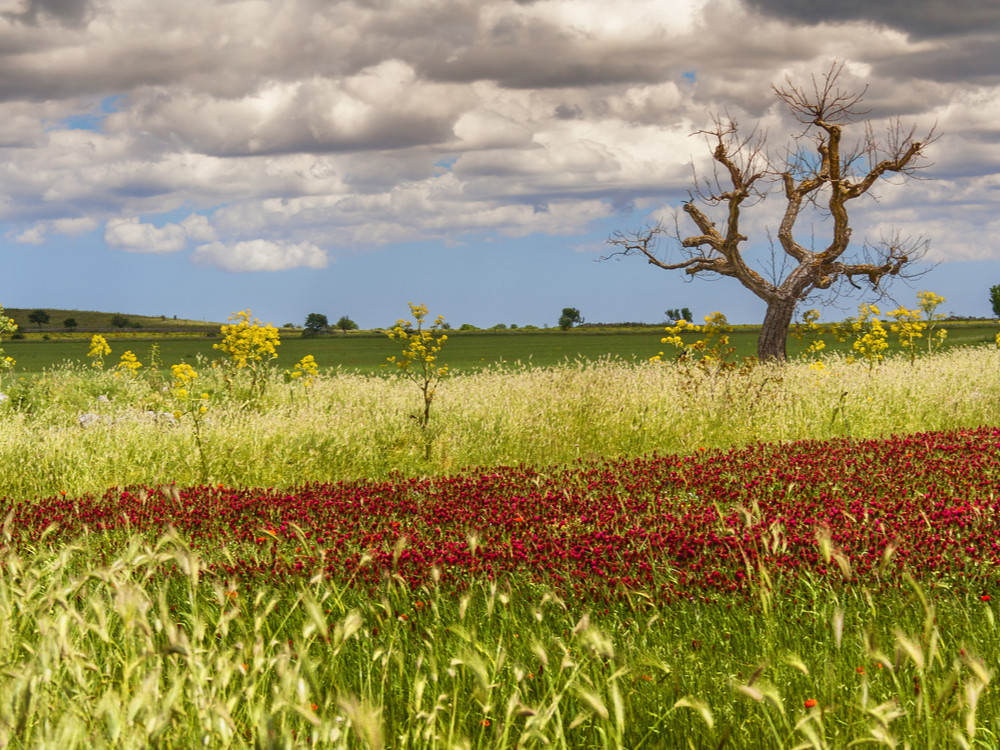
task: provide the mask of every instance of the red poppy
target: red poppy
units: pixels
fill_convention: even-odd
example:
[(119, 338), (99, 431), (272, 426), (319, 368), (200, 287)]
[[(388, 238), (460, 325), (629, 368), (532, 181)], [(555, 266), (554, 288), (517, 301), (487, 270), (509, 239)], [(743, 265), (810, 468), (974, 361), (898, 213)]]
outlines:
[(806, 708), (810, 708), (814, 707), (818, 705), (818, 701), (815, 699), (811, 698), (806, 700), (804, 704)]
[(990, 597), (988, 594), (985, 594), (980, 597), (982, 601), (986, 602), (990, 601)]

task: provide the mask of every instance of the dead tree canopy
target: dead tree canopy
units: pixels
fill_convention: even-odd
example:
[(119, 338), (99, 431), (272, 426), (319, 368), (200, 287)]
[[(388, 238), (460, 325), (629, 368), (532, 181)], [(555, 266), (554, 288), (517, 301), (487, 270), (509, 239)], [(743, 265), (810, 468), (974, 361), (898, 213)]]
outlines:
[[(698, 230), (689, 237), (658, 224), (633, 232), (616, 232), (608, 242), (618, 248), (606, 257), (638, 255), (659, 268), (694, 275), (714, 274), (734, 278), (766, 303), (766, 312), (757, 346), (760, 360), (786, 360), (786, 337), (797, 305), (820, 290), (829, 290), (843, 282), (854, 288), (880, 290), (886, 280), (908, 274), (925, 253), (925, 242), (894, 237), (847, 258), (852, 232), (847, 211), (850, 201), (867, 195), (880, 180), (894, 176), (909, 178), (924, 165), (924, 151), (936, 138), (932, 130), (917, 140), (915, 128), (904, 129), (898, 120), (888, 125), (884, 134), (876, 135), (862, 107), (867, 88), (855, 92), (841, 87), (843, 63), (835, 62), (825, 74), (812, 78), (810, 85), (797, 85), (787, 78), (783, 87), (771, 87), (778, 100), (801, 125), (801, 131), (792, 137), (780, 160), (769, 155), (766, 139), (756, 128), (744, 134), (732, 118), (716, 118), (711, 128), (702, 132), (711, 150), (714, 169), (711, 179), (697, 180), (683, 210)], [(783, 197), (785, 208), (776, 232), (784, 269), (768, 278), (752, 268), (744, 253), (745, 236), (740, 227), (742, 211), (777, 193)], [(805, 209), (815, 209), (824, 214), (828, 245), (816, 249), (810, 226), (810, 248), (796, 238), (796, 223)], [(660, 254), (660, 244), (666, 238), (681, 257)], [(843, 131), (853, 125), (859, 126), (860, 136), (846, 143)]]

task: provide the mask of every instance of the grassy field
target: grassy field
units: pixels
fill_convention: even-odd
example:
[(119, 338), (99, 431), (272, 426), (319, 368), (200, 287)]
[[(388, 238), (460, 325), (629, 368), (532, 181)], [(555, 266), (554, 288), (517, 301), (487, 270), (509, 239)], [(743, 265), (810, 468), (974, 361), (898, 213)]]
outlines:
[[(1000, 745), (1000, 699), (991, 683), (1000, 660), (997, 524), (1000, 432), (1000, 389), (997, 346), (958, 347), (914, 362), (895, 355), (873, 368), (830, 352), (820, 372), (802, 362), (729, 373), (647, 361), (660, 342), (635, 360), (566, 356), (555, 366), (486, 366), (485, 341), (525, 344), (529, 334), (476, 334), (448, 339), (449, 355), (469, 340), (468, 369), (440, 383), (426, 432), (411, 417), (421, 404), (413, 383), (360, 367), (287, 383), (279, 375), (300, 354), (283, 348), (280, 366), (260, 398), (193, 358), (199, 374), (183, 398), (149, 372), (133, 379), (74, 365), (4, 378), (0, 419), (0, 685), (0, 747), (446, 748), (993, 747)], [(371, 362), (392, 353), (392, 341), (360, 337), (300, 341), (303, 345), (388, 344)], [(578, 347), (586, 334), (576, 331), (534, 338)], [(624, 335), (594, 333), (588, 341), (616, 341)], [(976, 341), (994, 333), (969, 327)]]
[[(610, 358), (633, 362), (649, 359), (665, 348), (659, 341), (665, 333), (660, 327), (637, 330), (601, 329), (518, 331), (486, 331), (450, 332), (444, 356), (452, 369), (469, 372), (500, 363), (519, 363), (547, 367), (581, 359), (589, 361)], [(395, 350), (393, 343), (381, 332), (356, 332), (304, 339), (300, 333), (282, 332), (282, 343), (278, 350), (278, 365), (290, 368), (305, 355), (312, 354), (321, 368), (366, 373), (377, 372)], [(213, 345), (219, 342), (218, 336), (201, 334), (150, 335), (142, 332), (105, 334), (112, 349), (111, 360), (116, 361), (124, 351), (131, 350), (142, 362), (148, 362), (150, 348), (154, 343), (160, 348), (160, 359), (167, 363), (196, 361), (199, 356), (209, 361), (220, 357)], [(41, 334), (28, 333), (26, 339), (2, 342), (5, 353), (17, 360), (19, 373), (37, 373), (65, 362), (85, 362), (90, 335), (77, 333), (42, 340)], [(944, 347), (949, 348), (992, 343), (999, 329), (996, 324), (981, 322), (955, 322), (946, 324), (949, 334)], [(740, 326), (729, 335), (736, 357), (755, 356), (758, 328)], [(791, 337), (787, 345), (790, 359), (800, 357), (805, 345)], [(845, 353), (851, 345), (827, 337), (827, 351)]]
[[(547, 366), (577, 359), (620, 358), (629, 361), (637, 358), (647, 358), (659, 351), (659, 333), (655, 330), (641, 332), (590, 333), (585, 331), (524, 333), (506, 332), (458, 332), (448, 335), (447, 358), (452, 368), (459, 370), (479, 369), (501, 362), (519, 362)], [(344, 335), (303, 338), (300, 334), (284, 335), (278, 351), (278, 364), (289, 368), (307, 354), (312, 354), (323, 369), (341, 368), (348, 371), (368, 373), (377, 372), (395, 350), (395, 346), (383, 333), (353, 333)], [(166, 362), (194, 362), (199, 356), (208, 360), (217, 359), (220, 353), (212, 347), (221, 340), (217, 337), (196, 336), (155, 337), (107, 336), (115, 358), (128, 349), (146, 362), (152, 344), (159, 346), (161, 359)], [(59, 364), (86, 361), (89, 338), (68, 338), (57, 340), (21, 340), (4, 342), (4, 351), (17, 360), (20, 373), (36, 373)]]
[[(157, 330), (218, 330), (220, 324), (215, 322), (179, 319), (175, 316), (155, 316), (123, 315), (119, 313), (100, 311), (90, 311), (43, 308), (5, 308), (4, 312), (8, 317), (13, 318), (21, 331), (25, 333), (72, 334), (76, 331), (106, 331), (116, 329), (111, 318), (121, 315), (129, 322), (123, 329), (136, 330), (148, 329)], [(49, 317), (48, 322), (39, 324), (31, 321), (30, 316), (39, 309)], [(77, 325), (70, 327), (65, 325), (66, 319), (72, 319)]]

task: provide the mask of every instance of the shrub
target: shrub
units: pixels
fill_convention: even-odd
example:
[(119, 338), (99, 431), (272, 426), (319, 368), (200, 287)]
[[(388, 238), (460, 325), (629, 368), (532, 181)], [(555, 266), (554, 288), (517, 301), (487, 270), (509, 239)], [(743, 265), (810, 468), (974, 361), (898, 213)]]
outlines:
[[(400, 319), (392, 330), (388, 334), (389, 338), (403, 342), (403, 349), (401, 355), (388, 357), (388, 362), (396, 366), (398, 372), (416, 384), (422, 395), (423, 401), (423, 411), (413, 416), (425, 433), (429, 422), (431, 405), (435, 396), (437, 383), (448, 375), (447, 366), (437, 366), (437, 358), (448, 336), (441, 331), (444, 321), (440, 315), (429, 328), (424, 328), (424, 320), (428, 313), (426, 306), (410, 303), (410, 310), (416, 321), (415, 325), (410, 321)], [(431, 444), (428, 437), (425, 444), (426, 457), (430, 457)]]
[(229, 371), (226, 382), (231, 391), (237, 376), (245, 371), (249, 376), (246, 396), (249, 402), (262, 396), (267, 384), (272, 362), (277, 358), (276, 347), (280, 345), (280, 335), (277, 328), (271, 325), (265, 325), (256, 319), (251, 320), (251, 313), (249, 309), (232, 314), (228, 319), (232, 324), (221, 326), (220, 333), (224, 340), (212, 347), (230, 355), (225, 364)]

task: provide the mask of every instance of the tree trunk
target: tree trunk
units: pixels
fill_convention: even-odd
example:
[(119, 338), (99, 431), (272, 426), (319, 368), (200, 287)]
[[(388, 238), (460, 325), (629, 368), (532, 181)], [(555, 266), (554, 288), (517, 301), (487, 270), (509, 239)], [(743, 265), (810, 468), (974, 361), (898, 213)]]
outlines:
[(775, 298), (769, 301), (758, 341), (758, 359), (762, 362), (775, 361), (782, 362), (786, 361), (786, 340), (796, 306), (796, 299)]

